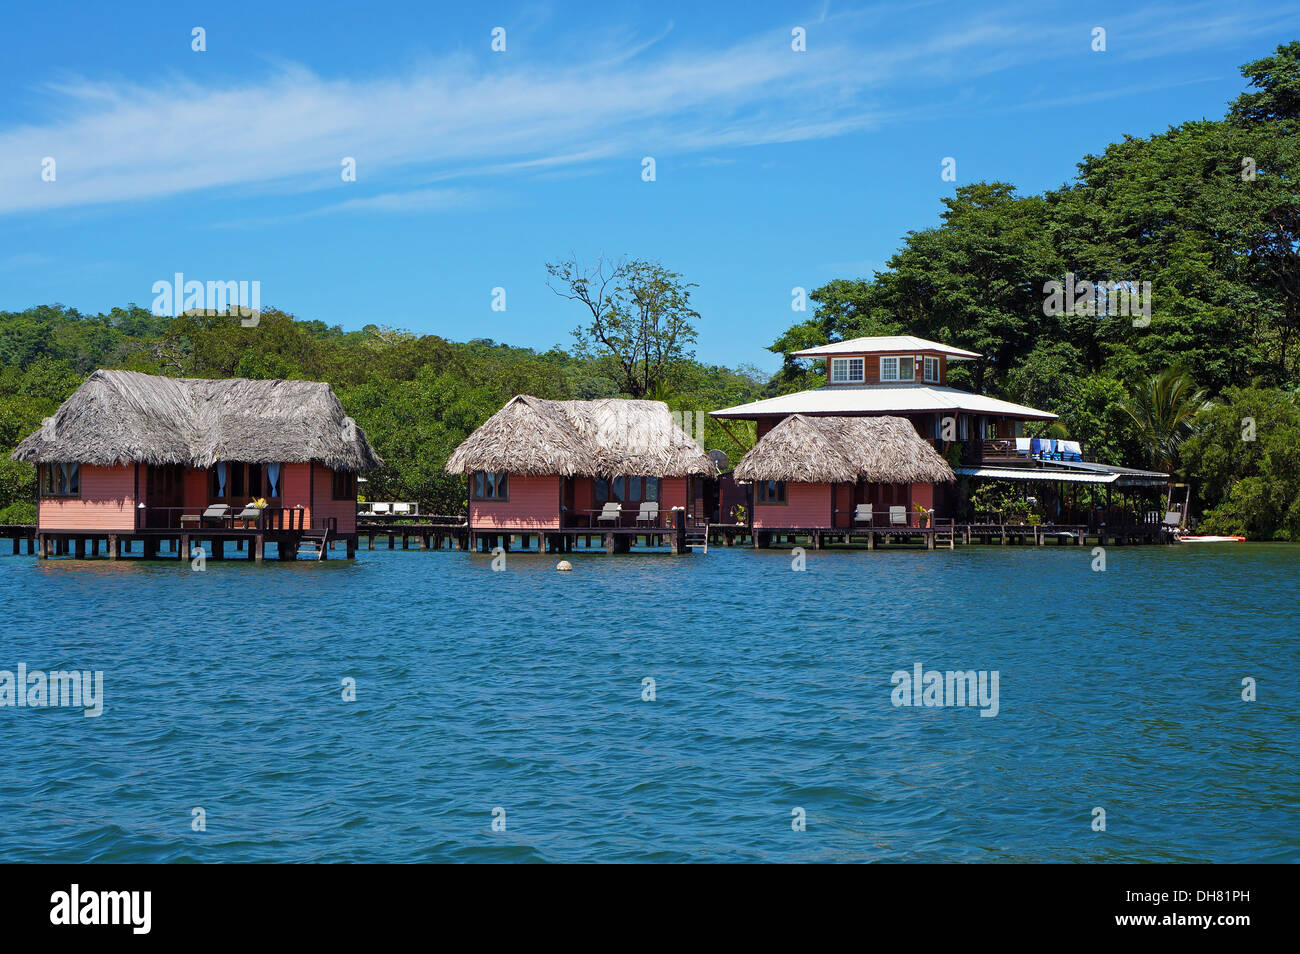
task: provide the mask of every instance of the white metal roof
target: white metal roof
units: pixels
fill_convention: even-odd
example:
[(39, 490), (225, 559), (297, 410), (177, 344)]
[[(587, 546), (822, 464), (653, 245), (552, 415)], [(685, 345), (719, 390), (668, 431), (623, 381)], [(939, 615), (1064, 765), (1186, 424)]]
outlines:
[(915, 352), (931, 351), (948, 356), (952, 360), (969, 360), (980, 358), (980, 354), (910, 335), (860, 337), (794, 352), (791, 356), (798, 357), (820, 358), (830, 355), (876, 353)]
[(725, 418), (755, 418), (768, 415), (807, 414), (873, 414), (960, 411), (979, 414), (1001, 415), (1042, 420), (1054, 420), (1057, 416), (1048, 412), (985, 396), (934, 385), (883, 384), (854, 386), (830, 386), (779, 396), (711, 412), (711, 416)]
[(1069, 482), (1100, 484), (1109, 484), (1115, 482), (1121, 475), (1117, 473), (1077, 472), (1056, 471), (1033, 468), (957, 467), (954, 472), (961, 476), (972, 476), (989, 478), (1032, 481)]

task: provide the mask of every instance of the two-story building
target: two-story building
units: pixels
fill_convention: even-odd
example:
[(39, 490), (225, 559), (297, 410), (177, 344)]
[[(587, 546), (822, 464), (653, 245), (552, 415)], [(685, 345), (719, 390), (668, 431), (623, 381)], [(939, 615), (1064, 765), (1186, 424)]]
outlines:
[[(907, 419), (923, 439), (948, 460), (958, 478), (1015, 480), (1053, 486), (1088, 484), (1130, 488), (1165, 485), (1169, 475), (1093, 462), (1079, 441), (1029, 437), (1028, 425), (1053, 423), (1058, 417), (1050, 412), (951, 387), (948, 382), (949, 363), (980, 360), (978, 353), (909, 335), (860, 337), (794, 352), (792, 356), (825, 362), (826, 384), (819, 388), (769, 398), (712, 412), (714, 419), (755, 421), (758, 444), (780, 423), (790, 417), (887, 417)], [(879, 498), (888, 505), (924, 508), (947, 516), (964, 507), (960, 484), (909, 482), (905, 493), (901, 482), (887, 490), (858, 487), (852, 492), (840, 490), (845, 506), (833, 505), (836, 524), (848, 527), (855, 504)], [(791, 496), (788, 488), (774, 486), (754, 495), (753, 510), (757, 525), (764, 521), (763, 507), (781, 504)], [(1057, 491), (1053, 496), (1060, 517), (1076, 498)]]

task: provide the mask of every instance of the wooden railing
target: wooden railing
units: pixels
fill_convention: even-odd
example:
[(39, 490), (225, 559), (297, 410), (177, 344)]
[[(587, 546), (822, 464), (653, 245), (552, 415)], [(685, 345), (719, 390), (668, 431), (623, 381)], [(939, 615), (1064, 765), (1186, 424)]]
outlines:
[[(196, 507), (150, 507), (140, 508), (140, 530), (184, 530), (241, 529), (303, 531), (306, 510), (302, 508), (270, 507), (261, 509), (256, 517), (240, 517), (243, 507), (233, 507), (221, 517), (204, 516), (209, 506)], [(320, 519), (337, 520), (332, 517)]]
[[(934, 510), (919, 512), (911, 508), (905, 508), (902, 514), (892, 514), (887, 506), (883, 509), (874, 507), (869, 521), (858, 519), (856, 508), (846, 511), (835, 509), (834, 514), (836, 529), (866, 529), (883, 530), (925, 529), (935, 525)], [(842, 528), (840, 524), (847, 514), (848, 521)]]
[(672, 513), (681, 513), (684, 519), (684, 511), (675, 509), (659, 510), (653, 513), (652, 519), (641, 519), (640, 502), (620, 508), (617, 520), (599, 520), (600, 516), (605, 513), (604, 509), (579, 509), (563, 508), (561, 524), (563, 529), (599, 529), (642, 528), (650, 530), (676, 526), (672, 521)]

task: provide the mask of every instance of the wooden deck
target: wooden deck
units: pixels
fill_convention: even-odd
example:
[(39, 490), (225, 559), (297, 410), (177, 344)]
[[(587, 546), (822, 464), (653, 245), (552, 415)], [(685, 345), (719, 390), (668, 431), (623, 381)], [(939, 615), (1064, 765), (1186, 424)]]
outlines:
[[(312, 559), (324, 559), (340, 547), (351, 560), (362, 545), (373, 551), (378, 543), (390, 550), (494, 550), (555, 553), (590, 552), (623, 553), (638, 548), (659, 548), (678, 555), (713, 546), (766, 548), (801, 545), (814, 549), (847, 548), (903, 548), (952, 549), (958, 546), (1132, 545), (1170, 543), (1173, 538), (1167, 529), (1147, 522), (1096, 528), (1080, 524), (1028, 525), (993, 522), (959, 523), (937, 520), (932, 527), (764, 528), (755, 533), (748, 525), (734, 523), (652, 528), (573, 528), (549, 531), (520, 527), (470, 531), (463, 520), (447, 517), (422, 522), (368, 521), (359, 523), (355, 535), (332, 534)], [(10, 539), (12, 555), (25, 553), (44, 558), (57, 556), (165, 559), (185, 559), (194, 545), (204, 546), (209, 559), (222, 560), (234, 555), (256, 561), (263, 559), (267, 543), (276, 543), (275, 552), (280, 560), (297, 560), (308, 531), (240, 529), (140, 530), (132, 532), (38, 531), (34, 525), (0, 525), (0, 540)]]
[[(244, 554), (246, 559), (259, 563), (264, 559), (267, 544), (275, 544), (275, 556), (283, 562), (300, 559), (325, 560), (336, 547), (343, 546), (349, 560), (355, 557), (357, 542), (356, 534), (327, 535), (319, 531), (212, 528), (187, 530), (165, 529), (114, 532), (94, 531), (35, 531), (34, 527), (27, 551), (42, 559), (66, 555), (80, 559), (104, 557), (110, 561), (129, 558), (189, 560), (195, 546), (204, 547), (206, 559), (219, 561), (235, 554)], [(14, 537), (14, 552), (18, 553), (18, 538)]]

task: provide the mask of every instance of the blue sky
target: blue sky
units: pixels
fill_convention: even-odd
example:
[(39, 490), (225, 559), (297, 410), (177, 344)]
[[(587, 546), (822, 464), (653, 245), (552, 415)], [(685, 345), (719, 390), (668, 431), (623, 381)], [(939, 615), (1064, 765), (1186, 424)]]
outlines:
[[(582, 313), (546, 289), (544, 263), (572, 254), (591, 261), (600, 253), (658, 259), (697, 283), (701, 360), (773, 370), (779, 362), (765, 347), (794, 320), (790, 290), (880, 269), (907, 231), (932, 225), (954, 185), (998, 178), (1033, 193), (1069, 180), (1080, 157), (1126, 135), (1145, 136), (1192, 118), (1219, 118), (1242, 87), (1238, 66), (1300, 36), (1300, 4), (1132, 3), (652, 4), (315, 3), (8, 4), (0, 30), (0, 310), (58, 301), (92, 313), (132, 301), (149, 306), (153, 283), (183, 271), (187, 279), (260, 281), (262, 304), (353, 329), (372, 322), (463, 339), (482, 336), (529, 347), (568, 346)], [(940, 178), (943, 158), (956, 159), (957, 183)], [(206, 30), (206, 52), (191, 50), (193, 27)], [(343, 157), (356, 159), (356, 182), (341, 179)], [(506, 311), (491, 310), (493, 288), (506, 289)], [(505, 28), (505, 52), (491, 50), (493, 28)], [(656, 181), (642, 181), (642, 159), (654, 157)], [(795, 27), (806, 31), (806, 52), (790, 49)], [(43, 158), (55, 158), (55, 182), (40, 177)], [(1094, 27), (1105, 28), (1106, 51), (1092, 50)]]

